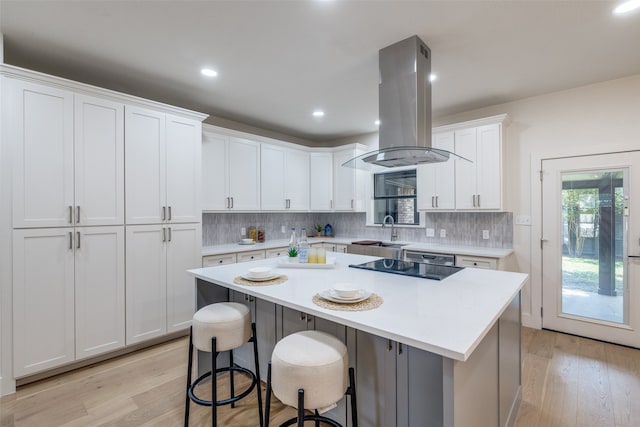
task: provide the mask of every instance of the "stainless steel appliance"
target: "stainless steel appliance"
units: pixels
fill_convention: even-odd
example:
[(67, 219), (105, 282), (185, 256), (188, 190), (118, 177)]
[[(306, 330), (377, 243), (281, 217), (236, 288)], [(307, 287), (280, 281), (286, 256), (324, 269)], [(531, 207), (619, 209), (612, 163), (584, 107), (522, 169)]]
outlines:
[(442, 280), (456, 273), (464, 268), (446, 265), (422, 263), (418, 262), (394, 259), (381, 259), (360, 264), (351, 264), (349, 267), (375, 271), (436, 280)]
[(407, 260), (414, 261), (431, 264), (435, 264), (451, 266), (455, 266), (455, 255), (451, 254), (435, 253), (424, 252), (418, 251), (410, 251), (408, 249), (405, 253), (405, 259)]
[(402, 259), (402, 250), (403, 244), (393, 243), (386, 243), (381, 241), (371, 240), (364, 240), (362, 241), (355, 241), (347, 245), (347, 253), (382, 257), (394, 259)]
[(431, 91), (431, 50), (419, 37), (413, 36), (379, 50), (379, 72), (380, 76), (379, 91), (379, 150), (370, 152), (345, 162), (343, 166), (369, 170), (373, 169), (377, 166), (384, 167), (395, 167), (447, 161), (450, 155), (463, 158), (448, 151), (431, 147), (432, 132)]

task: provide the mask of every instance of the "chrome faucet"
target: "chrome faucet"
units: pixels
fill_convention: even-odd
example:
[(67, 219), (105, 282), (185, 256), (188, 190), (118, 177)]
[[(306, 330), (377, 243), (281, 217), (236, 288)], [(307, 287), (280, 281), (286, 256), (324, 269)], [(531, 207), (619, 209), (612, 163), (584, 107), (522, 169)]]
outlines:
[(386, 215), (383, 219), (382, 224), (382, 228), (385, 228), (385, 226), (387, 222), (387, 218), (391, 220), (391, 235), (390, 240), (392, 241), (396, 241), (398, 236), (397, 235), (397, 231), (394, 227), (394, 220), (392, 216), (390, 215)]

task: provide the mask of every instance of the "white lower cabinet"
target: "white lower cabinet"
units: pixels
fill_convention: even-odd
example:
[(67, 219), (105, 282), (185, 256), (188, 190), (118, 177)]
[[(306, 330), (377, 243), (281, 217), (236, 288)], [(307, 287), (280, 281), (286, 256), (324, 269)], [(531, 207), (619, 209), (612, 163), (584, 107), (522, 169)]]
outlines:
[(332, 243), (323, 243), (323, 246), (326, 251), (328, 251), (340, 253), (346, 253), (347, 251), (347, 245)]
[(124, 346), (124, 226), (111, 227), (30, 229), (14, 230), (13, 274), (14, 312), (14, 376), (20, 377)]
[(126, 282), (126, 343), (131, 344), (143, 341), (174, 331), (189, 328), (195, 308), (195, 289), (192, 280), (184, 270), (199, 267), (201, 263), (200, 246), (200, 224), (171, 224), (170, 226), (156, 225), (128, 226), (127, 231), (126, 249), (127, 257)]

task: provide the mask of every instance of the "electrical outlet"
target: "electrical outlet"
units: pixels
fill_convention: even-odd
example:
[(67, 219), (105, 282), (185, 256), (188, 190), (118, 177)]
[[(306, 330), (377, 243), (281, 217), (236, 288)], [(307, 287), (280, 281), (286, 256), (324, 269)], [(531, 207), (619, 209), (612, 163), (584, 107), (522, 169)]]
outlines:
[(531, 216), (527, 215), (516, 215), (515, 222), (516, 225), (525, 225), (530, 226), (531, 224)]
[(440, 229), (440, 238), (446, 238), (446, 229)]
[(284, 225), (282, 225), (281, 228), (281, 233), (286, 233), (286, 229)]
[(489, 230), (482, 230), (482, 239), (486, 239), (485, 240), (489, 239)]
[(435, 235), (435, 230), (432, 228), (427, 228), (426, 231), (426, 237), (434, 237)]

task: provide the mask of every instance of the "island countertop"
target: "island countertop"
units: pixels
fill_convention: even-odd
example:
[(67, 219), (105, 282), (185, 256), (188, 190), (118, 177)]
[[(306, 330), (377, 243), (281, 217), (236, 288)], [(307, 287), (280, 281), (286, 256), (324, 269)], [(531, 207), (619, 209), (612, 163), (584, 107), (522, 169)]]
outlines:
[[(472, 268), (466, 268), (441, 281), (350, 268), (348, 264), (358, 264), (377, 259), (369, 256), (328, 253), (328, 257), (335, 257), (334, 268), (315, 269), (278, 267), (286, 263), (286, 258), (276, 258), (190, 270), (193, 275), (199, 279), (360, 330), (456, 360), (466, 361), (508, 305), (517, 295), (528, 278), (527, 274)], [(312, 298), (315, 294), (332, 287), (335, 282), (349, 282), (382, 296), (384, 302), (380, 307), (366, 311), (339, 311), (323, 308), (313, 303)], [(242, 275), (255, 266), (270, 266), (279, 274), (285, 274), (289, 279), (282, 284), (265, 286), (242, 286), (234, 283), (234, 278)]]

